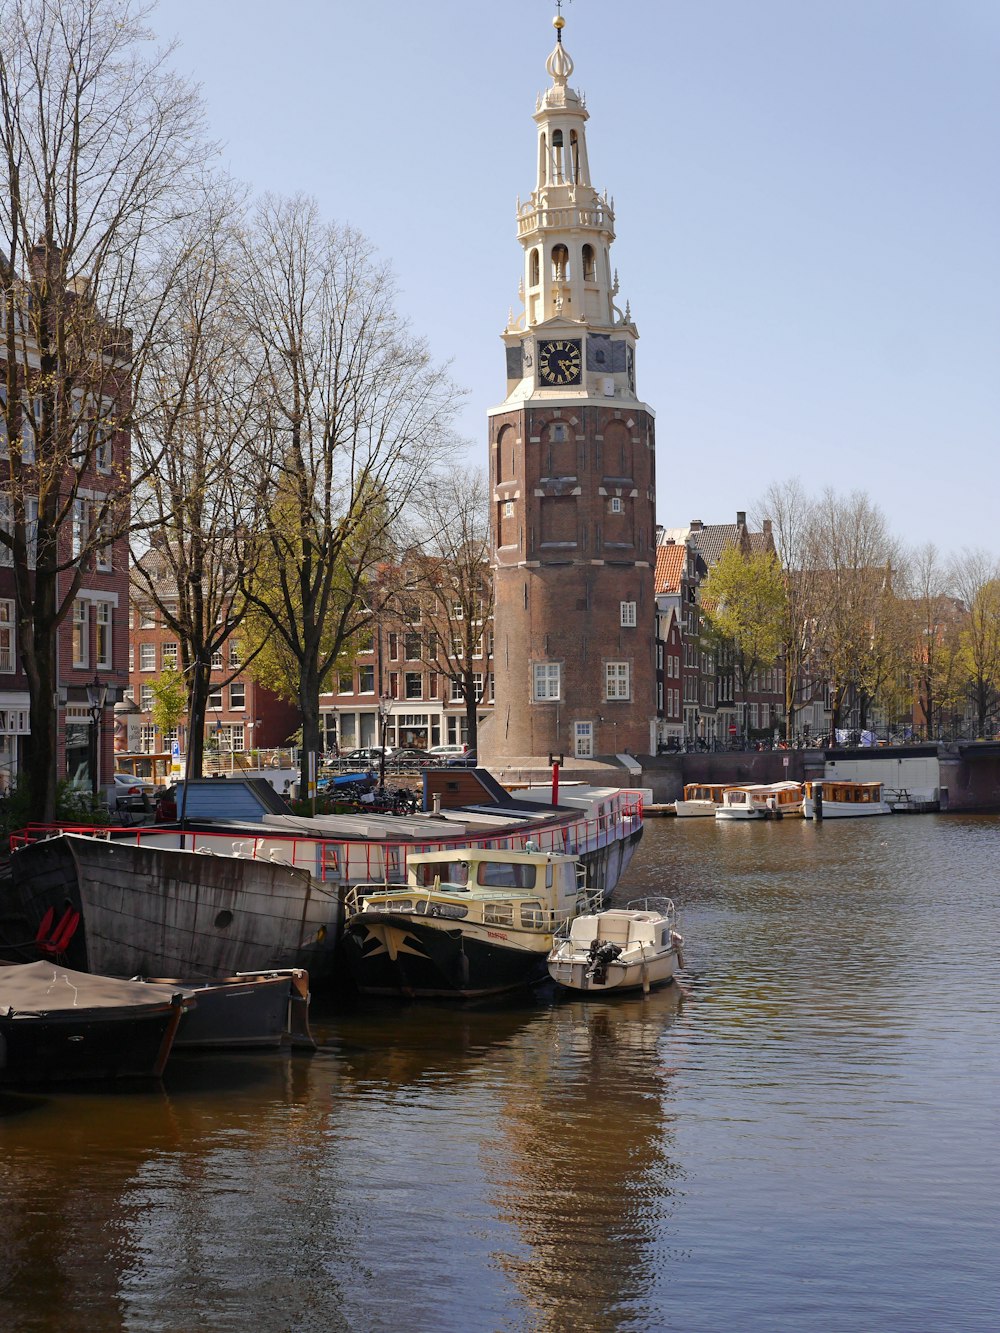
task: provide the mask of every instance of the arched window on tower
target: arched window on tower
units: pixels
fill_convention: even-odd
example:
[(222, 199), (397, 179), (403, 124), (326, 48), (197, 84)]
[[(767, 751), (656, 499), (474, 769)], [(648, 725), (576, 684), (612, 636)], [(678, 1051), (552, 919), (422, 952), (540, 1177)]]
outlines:
[(570, 277), (569, 254), (567, 247), (561, 243), (552, 248), (552, 276), (554, 281), (563, 282), (568, 281)]
[(531, 251), (529, 263), (529, 285), (532, 287), (538, 287), (540, 280), (540, 269), (539, 250), (536, 248)]
[(583, 277), (584, 281), (591, 282), (596, 281), (596, 272), (595, 255), (593, 247), (589, 244), (585, 244), (582, 249), (582, 261)]
[(579, 183), (579, 143), (578, 136), (576, 131), (571, 131), (570, 140), (570, 166), (572, 183)]
[(564, 174), (563, 153), (564, 145), (563, 132), (557, 129), (552, 131), (552, 183), (562, 183)]

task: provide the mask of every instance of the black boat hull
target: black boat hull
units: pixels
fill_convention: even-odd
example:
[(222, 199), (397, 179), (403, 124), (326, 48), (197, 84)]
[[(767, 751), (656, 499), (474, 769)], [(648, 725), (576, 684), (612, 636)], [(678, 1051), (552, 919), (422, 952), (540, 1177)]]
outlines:
[(504, 932), (431, 925), (423, 917), (397, 912), (362, 912), (347, 921), (341, 945), (345, 967), (362, 994), (431, 998), (440, 997), (475, 998), (496, 995), (532, 986), (548, 980), (546, 959), (552, 936), (538, 936), (533, 947), (523, 947), (502, 938)]

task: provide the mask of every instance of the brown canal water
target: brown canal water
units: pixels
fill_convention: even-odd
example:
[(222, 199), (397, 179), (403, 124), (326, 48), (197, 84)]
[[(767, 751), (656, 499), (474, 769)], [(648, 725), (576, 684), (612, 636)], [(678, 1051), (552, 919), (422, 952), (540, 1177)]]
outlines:
[(321, 1048), (314, 1056), (190, 1057), (173, 1063), (162, 1086), (120, 1091), (4, 1096), (0, 1102), (0, 1329), (86, 1331), (302, 1330), (471, 1331), (667, 1330), (982, 1331), (1000, 1328), (1000, 1210), (998, 818), (897, 815), (875, 820), (717, 825), (711, 820), (653, 820), (617, 900), (654, 892), (674, 896), (687, 945), (684, 985), (617, 1002), (560, 1000), (549, 992), (505, 1006), (363, 1004), (315, 1011)]

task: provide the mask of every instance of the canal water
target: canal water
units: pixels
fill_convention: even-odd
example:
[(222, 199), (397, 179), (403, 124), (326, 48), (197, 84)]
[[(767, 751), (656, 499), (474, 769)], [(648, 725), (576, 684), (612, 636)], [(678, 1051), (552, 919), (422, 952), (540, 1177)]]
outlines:
[(352, 1330), (559, 1333), (581, 1330), (789, 1330), (992, 1333), (1000, 1324), (997, 1246), (1000, 1239), (1000, 986), (997, 870), (1000, 824), (995, 817), (897, 816), (877, 820), (716, 825), (712, 820), (652, 820), (618, 899), (668, 892), (678, 905), (687, 964), (683, 985), (615, 1002), (561, 1000), (549, 994), (507, 1005), (385, 1004), (317, 1008), (313, 1022), (322, 1047), (315, 1055), (191, 1057), (173, 1062), (162, 1087), (0, 1098), (0, 1329), (70, 1331)]

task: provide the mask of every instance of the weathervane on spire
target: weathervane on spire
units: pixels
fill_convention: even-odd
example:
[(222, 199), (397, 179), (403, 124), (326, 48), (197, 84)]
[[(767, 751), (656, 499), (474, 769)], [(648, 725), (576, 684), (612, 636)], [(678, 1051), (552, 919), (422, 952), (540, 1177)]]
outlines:
[(566, 22), (562, 15), (562, 6), (565, 0), (556, 0), (557, 15), (553, 20), (553, 25), (557, 31), (557, 43), (561, 44), (562, 40), (562, 30)]

